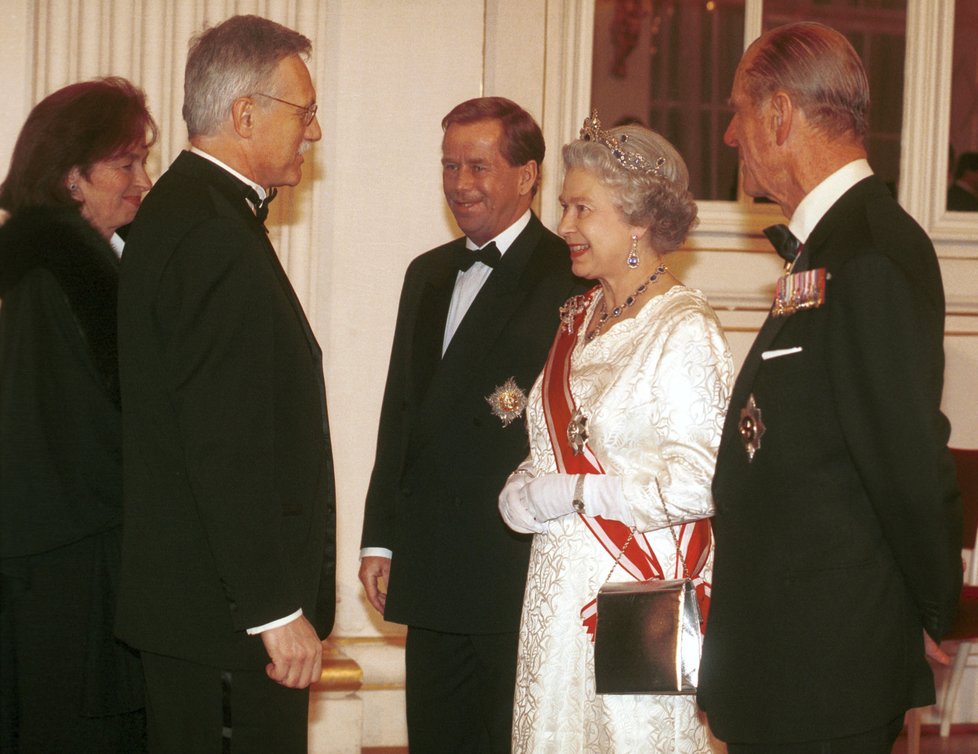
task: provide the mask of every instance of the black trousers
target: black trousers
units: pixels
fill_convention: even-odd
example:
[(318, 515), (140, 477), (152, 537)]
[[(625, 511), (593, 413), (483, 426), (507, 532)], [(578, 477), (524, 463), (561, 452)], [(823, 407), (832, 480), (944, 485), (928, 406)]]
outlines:
[(748, 744), (728, 743), (728, 754), (890, 754), (894, 743), (903, 728), (904, 716), (900, 715), (885, 725), (859, 734), (829, 740), (780, 744)]
[(144, 652), (142, 656), (147, 688), (147, 717), (150, 754), (306, 754), (309, 691), (283, 687), (268, 678), (263, 671), (240, 670), (226, 671), (184, 660)]
[(489, 634), (449, 634), (409, 626), (406, 644), (406, 698), (408, 735), (411, 754), (478, 754), (510, 752), (518, 636), (517, 632)]

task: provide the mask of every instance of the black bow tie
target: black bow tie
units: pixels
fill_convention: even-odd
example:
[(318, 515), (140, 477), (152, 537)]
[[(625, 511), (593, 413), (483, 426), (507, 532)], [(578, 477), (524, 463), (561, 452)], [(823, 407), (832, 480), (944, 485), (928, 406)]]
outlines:
[(763, 232), (779, 255), (782, 258), (788, 263), (793, 263), (801, 251), (802, 245), (800, 241), (794, 236), (786, 225), (782, 224), (777, 224), (765, 228)]
[(273, 188), (268, 192), (264, 200), (261, 200), (256, 190), (250, 186), (246, 186), (245, 196), (255, 209), (255, 214), (260, 223), (264, 224), (268, 214), (268, 206), (277, 194), (277, 189)]
[(491, 268), (495, 266), (501, 258), (501, 254), (496, 246), (495, 242), (491, 242), (482, 248), (474, 251), (466, 249), (459, 250), (456, 254), (455, 261), (459, 269), (463, 272), (467, 270), (476, 262), (481, 262)]

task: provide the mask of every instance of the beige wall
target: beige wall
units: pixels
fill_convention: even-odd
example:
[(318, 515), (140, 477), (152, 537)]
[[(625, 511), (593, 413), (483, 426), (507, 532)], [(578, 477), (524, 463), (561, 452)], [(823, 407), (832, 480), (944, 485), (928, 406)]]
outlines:
[[(589, 105), (592, 0), (114, 0), (3, 0), (0, 10), (0, 87), (6, 111), (0, 122), (0, 165), (6, 166), (16, 133), (34, 100), (71, 81), (109, 73), (127, 76), (144, 87), (164, 133), (149, 166), (156, 176), (184, 145), (181, 79), (187, 40), (194, 29), (237, 12), (257, 12), (298, 29), (313, 39), (314, 55), (310, 65), (318, 89), (323, 140), (315, 147), (302, 185), (273, 204), (272, 235), (324, 349), (339, 494), (339, 601), (335, 640), (364, 667), (366, 685), (358, 696), (327, 700), (325, 708), (350, 720), (365, 705), (363, 741), (366, 745), (395, 745), (404, 742), (400, 629), (378, 621), (365, 605), (356, 579), (359, 532), (400, 285), (404, 269), (415, 255), (458, 234), (441, 197), (439, 161), (440, 119), (456, 102), (485, 93), (516, 98), (541, 120), (550, 147), (540, 204), (542, 219), (552, 226), (556, 222), (557, 148), (576, 133)], [(731, 202), (703, 206), (702, 223), (687, 253), (673, 262), (689, 283), (703, 289), (718, 307), (739, 361), (758, 327), (779, 266), (757, 233), (768, 217), (749, 215)], [(954, 443), (978, 447), (978, 390), (978, 222), (943, 216), (922, 198), (926, 187), (901, 198), (935, 237), (945, 272), (949, 306), (946, 408), (954, 423)], [(937, 126), (927, 121), (908, 140), (918, 148), (918, 160), (901, 173), (925, 186), (931, 160), (920, 152), (941, 149)], [(918, 68), (908, 64), (923, 99), (933, 84), (941, 56), (922, 51)], [(359, 751), (356, 730), (317, 744), (324, 751)], [(923, 18), (938, 27), (943, 18)]]

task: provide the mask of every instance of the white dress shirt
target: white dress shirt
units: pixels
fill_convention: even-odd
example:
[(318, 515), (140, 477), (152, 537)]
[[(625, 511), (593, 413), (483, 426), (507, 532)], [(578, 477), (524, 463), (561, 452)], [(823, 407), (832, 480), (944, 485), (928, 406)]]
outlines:
[[(459, 325), (484, 284), (488, 279), (493, 269), (477, 261), (467, 270), (458, 272), (447, 317), (442, 349), (443, 356)], [(502, 257), (508, 249), (529, 223), (531, 214), (528, 209), (515, 223), (484, 245), (494, 242)], [(482, 248), (466, 237), (466, 250), (476, 251)]]
[(121, 259), (124, 248), (124, 241), (115, 231), (108, 242), (118, 258)]
[(213, 163), (254, 189), (258, 196), (260, 201), (264, 201), (268, 195), (264, 188), (247, 177), (238, 172), (212, 155), (196, 147), (192, 147), (189, 151)]
[(816, 225), (839, 198), (857, 183), (872, 175), (873, 172), (866, 159), (858, 159), (847, 164), (827, 177), (805, 196), (794, 211), (789, 223), (789, 229), (802, 243), (806, 243), (809, 236)]

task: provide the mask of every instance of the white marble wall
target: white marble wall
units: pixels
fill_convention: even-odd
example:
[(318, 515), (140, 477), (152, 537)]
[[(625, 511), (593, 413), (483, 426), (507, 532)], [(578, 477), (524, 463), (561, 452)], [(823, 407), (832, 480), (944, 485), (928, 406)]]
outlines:
[[(297, 29), (314, 40), (311, 68), (318, 92), (323, 139), (313, 150), (303, 183), (272, 204), (272, 236), (324, 349), (337, 475), (339, 509), (337, 646), (362, 665), (365, 684), (358, 693), (316, 694), (313, 728), (314, 750), (338, 752), (404, 744), (402, 630), (379, 620), (364, 603), (356, 576), (362, 508), (372, 462), (377, 422), (401, 280), (408, 262), (417, 254), (458, 234), (440, 196), (440, 119), (455, 103), (480, 94), (500, 94), (517, 100), (541, 120), (550, 149), (540, 201), (541, 218), (552, 226), (557, 219), (557, 148), (576, 133), (589, 104), (592, 0), (84, 0), (0, 0), (0, 88), (6, 108), (0, 123), (0, 164), (5, 168), (16, 134), (32, 103), (66, 83), (99, 75), (123, 74), (144, 88), (161, 127), (161, 139), (150, 161), (150, 175), (158, 175), (186, 143), (181, 117), (182, 73), (188, 37), (204, 25), (237, 13), (259, 13)], [(945, 59), (939, 36), (947, 32), (947, 3), (909, 0), (918, 49), (908, 55), (908, 108), (915, 114), (906, 140), (900, 197), (934, 236), (942, 259), (948, 296), (946, 408), (954, 423), (953, 443), (978, 447), (978, 228), (976, 220), (945, 215), (927, 200), (930, 176), (942, 148), (946, 154), (946, 123), (940, 115)], [(692, 251), (673, 263), (689, 283), (703, 289), (719, 308), (738, 359), (742, 359), (760, 322), (769, 285), (780, 268), (757, 235), (766, 218), (730, 203), (706, 203), (701, 209), (702, 224), (691, 241)], [(975, 683), (964, 687), (956, 720), (978, 720)], [(759, 19), (756, 0), (749, 0), (749, 19)]]

